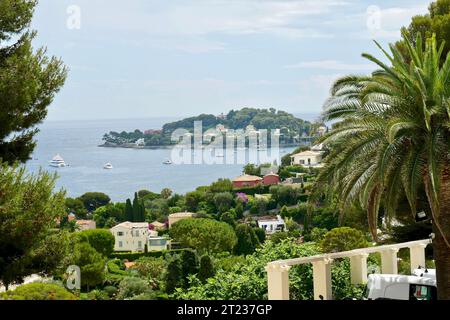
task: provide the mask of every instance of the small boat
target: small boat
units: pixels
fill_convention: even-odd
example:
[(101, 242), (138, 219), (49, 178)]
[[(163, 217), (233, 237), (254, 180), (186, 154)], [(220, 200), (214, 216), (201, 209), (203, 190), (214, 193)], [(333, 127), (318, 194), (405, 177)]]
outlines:
[(107, 170), (112, 169), (113, 169), (113, 167), (111, 163), (106, 163), (103, 168), (105, 169), (109, 169)]
[(164, 161), (163, 164), (167, 165), (171, 165), (172, 163), (172, 161), (168, 159)]
[(53, 167), (59, 168), (61, 167), (65, 167), (67, 166), (63, 158), (58, 154), (50, 161), (49, 165)]

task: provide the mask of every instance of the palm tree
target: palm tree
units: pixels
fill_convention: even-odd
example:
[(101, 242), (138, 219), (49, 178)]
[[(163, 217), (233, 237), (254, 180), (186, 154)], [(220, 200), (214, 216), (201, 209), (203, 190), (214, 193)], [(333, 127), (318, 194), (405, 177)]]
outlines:
[(443, 45), (438, 48), (435, 37), (427, 39), (424, 47), (420, 35), (414, 44), (404, 35), (405, 43), (412, 59), (407, 61), (393, 44), (389, 53), (376, 43), (390, 62), (389, 65), (370, 55), (363, 53), (364, 57), (378, 65), (379, 69), (370, 76), (348, 76), (336, 81), (331, 91), (332, 95), (325, 104), (323, 117), (325, 121), (337, 121), (332, 130), (320, 140), (332, 150), (326, 159), (326, 164), (317, 181), (318, 190), (328, 190), (340, 198), (342, 212), (350, 205), (358, 202), (367, 210), (369, 226), (374, 239), (377, 240), (377, 223), (379, 208), (383, 208), (387, 223), (395, 216), (398, 202), (406, 197), (413, 215), (417, 212), (418, 199), (422, 192), (426, 194), (428, 210), (432, 217), (434, 237), (433, 244), (437, 273), (439, 299), (450, 299), (450, 96), (450, 54), (446, 58), (444, 64), (440, 64)]

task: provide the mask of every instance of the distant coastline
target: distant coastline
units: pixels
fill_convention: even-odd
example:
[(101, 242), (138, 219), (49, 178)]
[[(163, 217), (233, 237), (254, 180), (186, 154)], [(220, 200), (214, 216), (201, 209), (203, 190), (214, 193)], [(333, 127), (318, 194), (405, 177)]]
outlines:
[[(165, 149), (171, 149), (177, 146), (176, 144), (167, 145), (147, 146), (139, 146), (135, 144), (129, 144), (117, 145), (109, 143), (106, 143), (98, 145), (98, 147), (107, 148), (116, 148), (137, 149), (148, 149), (152, 150)], [(287, 144), (280, 144), (279, 147), (282, 148), (294, 148), (304, 146), (309, 144), (307, 143), (291, 143)], [(223, 149), (226, 149), (226, 146), (224, 146)], [(247, 151), (250, 148), (246, 148)], [(194, 148), (193, 146), (190, 148)], [(205, 148), (208, 146), (204, 146)]]
[(267, 136), (266, 147), (270, 147), (272, 139), (268, 135), (277, 136), (279, 147), (293, 147), (311, 144), (315, 139), (317, 131), (321, 124), (306, 121), (284, 111), (271, 109), (244, 108), (240, 110), (232, 110), (225, 114), (216, 115), (210, 114), (203, 114), (168, 123), (157, 129), (148, 128), (143, 131), (136, 129), (132, 131), (123, 131), (119, 132), (113, 131), (104, 134), (102, 139), (104, 143), (99, 147), (142, 149), (170, 148), (181, 142), (191, 142), (195, 132), (200, 132), (205, 136), (206, 144), (216, 139), (217, 135), (222, 136), (224, 141), (229, 138), (238, 140), (244, 136), (246, 147), (250, 147), (250, 137), (256, 137), (259, 141), (263, 135)]

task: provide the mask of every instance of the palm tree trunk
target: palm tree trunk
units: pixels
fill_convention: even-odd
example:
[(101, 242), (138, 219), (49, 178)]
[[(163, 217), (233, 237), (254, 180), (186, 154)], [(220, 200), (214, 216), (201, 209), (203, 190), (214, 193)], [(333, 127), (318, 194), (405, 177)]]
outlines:
[[(435, 224), (437, 223), (433, 223), (433, 231), (435, 235), (433, 242), (434, 257), (436, 266), (438, 293), (438, 299), (443, 300), (450, 300), (450, 250), (442, 234)], [(441, 187), (441, 191), (439, 196), (440, 210), (439, 216), (437, 219), (441, 229), (445, 237), (450, 240), (450, 165), (447, 165), (442, 174)]]

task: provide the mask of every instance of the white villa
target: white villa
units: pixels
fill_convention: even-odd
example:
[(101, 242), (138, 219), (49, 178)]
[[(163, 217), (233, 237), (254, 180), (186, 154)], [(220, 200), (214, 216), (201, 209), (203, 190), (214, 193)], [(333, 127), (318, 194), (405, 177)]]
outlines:
[(122, 251), (141, 252), (145, 251), (147, 245), (147, 251), (155, 251), (166, 250), (170, 248), (171, 240), (164, 237), (158, 237), (158, 232), (154, 230), (149, 230), (149, 223), (141, 223), (123, 222), (110, 229), (110, 231), (115, 237), (114, 251)]
[(267, 235), (268, 234), (272, 234), (278, 232), (285, 231), (286, 227), (285, 221), (280, 217), (282, 216), (277, 215), (276, 217), (272, 216), (260, 217), (257, 221), (258, 227), (264, 229)]
[(322, 166), (323, 151), (317, 151), (307, 150), (309, 151), (305, 151), (292, 155), (291, 158), (291, 165), (300, 165), (308, 167), (318, 167)]
[(110, 229), (115, 238), (114, 251), (128, 251), (137, 252), (145, 250), (145, 246), (148, 240), (149, 235), (152, 233), (157, 236), (157, 232), (149, 230), (149, 223), (140, 223), (124, 222), (117, 225)]

